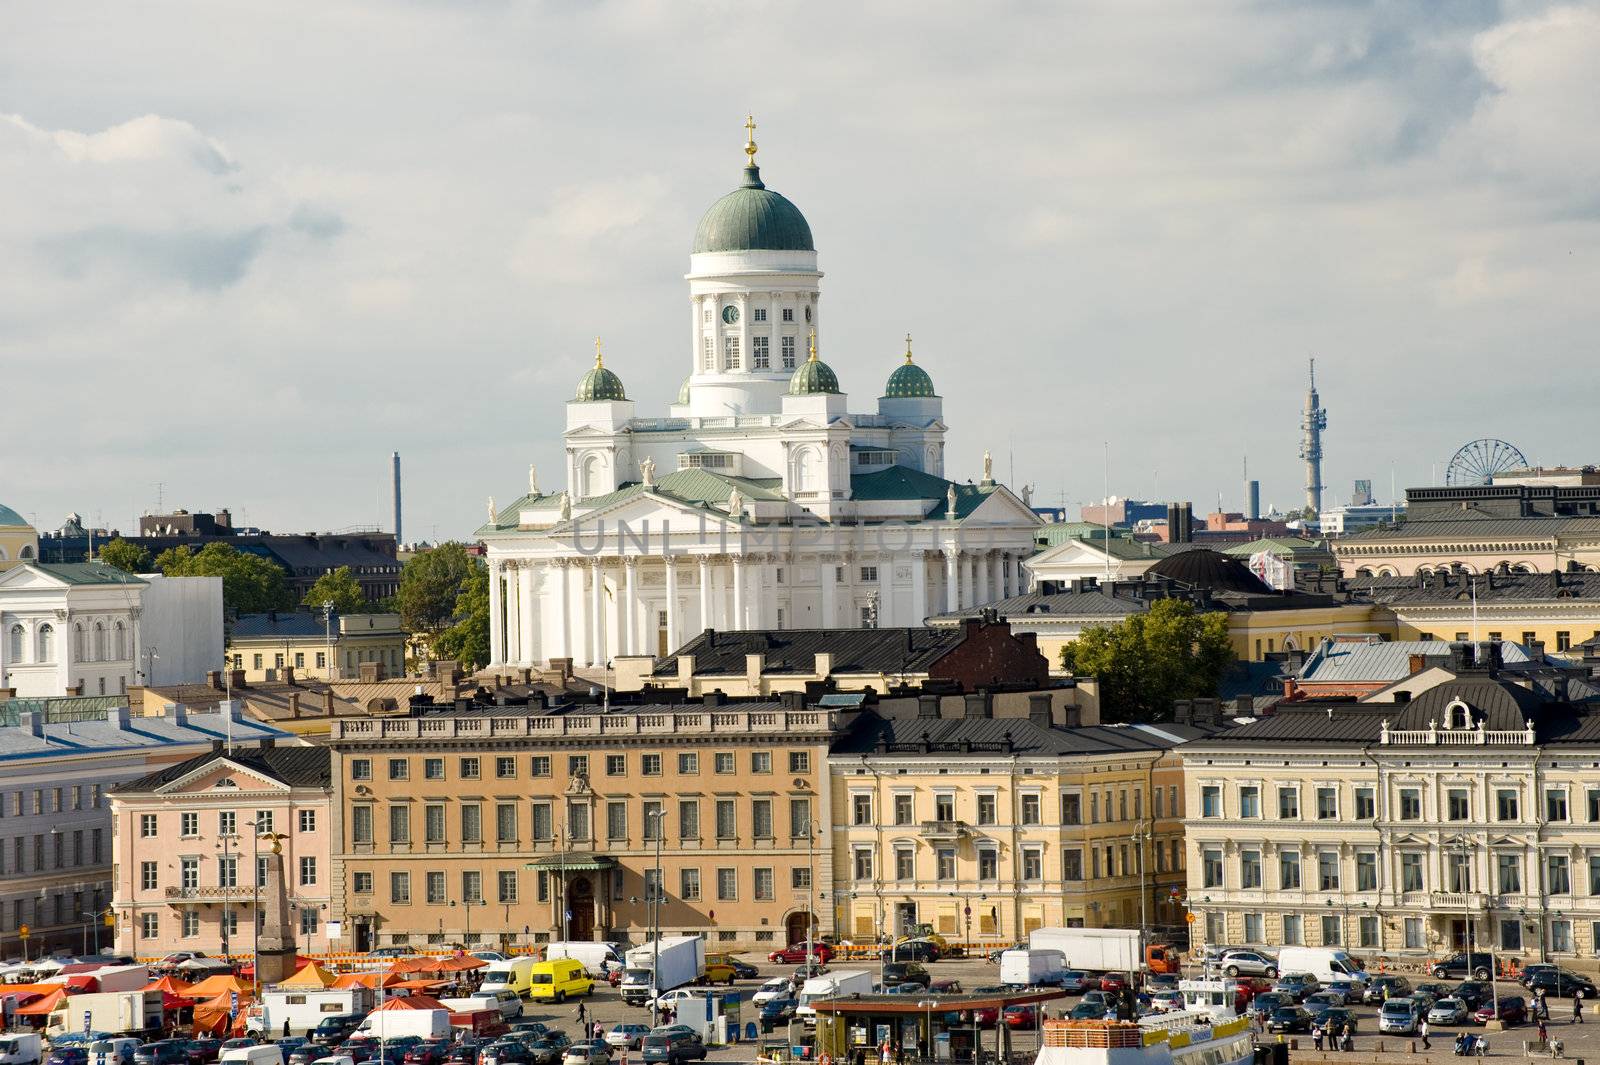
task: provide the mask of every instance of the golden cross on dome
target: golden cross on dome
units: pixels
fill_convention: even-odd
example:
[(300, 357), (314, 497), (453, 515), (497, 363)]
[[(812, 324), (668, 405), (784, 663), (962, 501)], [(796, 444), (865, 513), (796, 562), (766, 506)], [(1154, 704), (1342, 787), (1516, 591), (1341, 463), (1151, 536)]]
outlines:
[(757, 127), (752, 115), (747, 113), (747, 120), (745, 126), (747, 133), (747, 143), (744, 150), (747, 155), (747, 165), (754, 166), (757, 152), (757, 146), (753, 138), (754, 131)]
[(598, 335), (595, 339), (596, 368), (603, 366), (602, 347), (602, 343), (601, 339)]
[(812, 330), (809, 335), (809, 357), (811, 361), (817, 361), (816, 331)]
[(912, 336), (909, 332), (905, 337), (906, 343), (906, 348), (905, 357), (908, 364), (912, 362)]

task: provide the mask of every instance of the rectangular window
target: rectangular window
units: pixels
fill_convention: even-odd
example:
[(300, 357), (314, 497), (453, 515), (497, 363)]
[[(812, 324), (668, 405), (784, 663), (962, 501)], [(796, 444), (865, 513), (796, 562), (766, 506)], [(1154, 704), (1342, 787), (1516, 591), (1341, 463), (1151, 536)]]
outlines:
[(742, 365), (740, 338), (734, 335), (724, 336), (724, 349), (725, 369), (740, 369)]
[[(1081, 881), (1083, 877), (1083, 855), (1081, 849), (1073, 848), (1063, 851), (1063, 878), (1068, 881)], [(988, 879), (998, 878), (998, 857), (997, 852), (990, 850), (980, 851), (980, 869), (982, 865), (982, 859), (986, 854), (994, 862), (995, 870), (995, 876)]]
[(1496, 860), (1498, 891), (1502, 893), (1520, 893), (1522, 889), (1521, 882), (1521, 859), (1517, 854), (1496, 854)]
[(1375, 820), (1376, 814), (1375, 789), (1368, 786), (1362, 786), (1354, 789), (1354, 815), (1357, 820), (1366, 821)]
[(1022, 852), (1022, 878), (1026, 881), (1038, 881), (1043, 879), (1043, 853), (1041, 848), (1035, 847), (1025, 847)]
[(953, 880), (956, 876), (956, 850), (952, 847), (941, 847), (936, 849), (936, 877), (942, 881)]
[(462, 780), (473, 780), (480, 779), (481, 771), (480, 758), (473, 756), (459, 758), (459, 774)]
[(1452, 892), (1472, 892), (1472, 878), (1471, 859), (1469, 855), (1453, 852), (1446, 855), (1447, 863), (1446, 869), (1449, 883), (1448, 890)]
[(941, 822), (950, 822), (955, 820), (955, 795), (947, 793), (935, 794), (934, 799), (935, 807), (934, 820)]
[(1546, 820), (1552, 822), (1566, 822), (1569, 818), (1567, 791), (1563, 787), (1547, 789), (1545, 798), (1546, 812)]
[(810, 800), (806, 798), (790, 799), (789, 809), (790, 815), (790, 835), (792, 839), (808, 838), (819, 834), (816, 830), (820, 827), (813, 824)]
[(482, 876), (481, 871), (475, 870), (463, 871), (461, 875), (462, 895), (463, 901), (469, 904), (481, 903), (483, 899), (482, 892)]
[(699, 815), (700, 809), (698, 800), (680, 800), (678, 808), (679, 822), (679, 840), (690, 841), (700, 839), (700, 822)]
[(718, 774), (734, 774), (736, 770), (734, 752), (715, 752), (714, 757), (714, 772)]
[(512, 779), (516, 777), (516, 758), (512, 756), (502, 756), (495, 759), (495, 775), (497, 779)]
[(1222, 814), (1221, 787), (1213, 785), (1208, 785), (1201, 788), (1201, 817), (1206, 818), (1220, 818)]
[(865, 793), (856, 793), (851, 796), (852, 824), (860, 826), (872, 824), (872, 795)]
[(232, 836), (237, 834), (237, 814), (232, 811), (220, 811), (218, 817), (218, 834), (225, 836)]
[(158, 834), (158, 819), (156, 814), (142, 814), (140, 817), (140, 836), (143, 838), (155, 838)]
[(752, 340), (752, 350), (753, 370), (765, 370), (770, 368), (770, 339), (766, 336), (754, 336)]
[(1458, 789), (1452, 788), (1447, 791), (1447, 819), (1453, 821), (1465, 821), (1471, 818), (1469, 796), (1467, 789)]
[(644, 841), (653, 842), (659, 839), (665, 839), (662, 822), (663, 806), (659, 800), (647, 800), (642, 803), (642, 828)]
[(1570, 861), (1568, 855), (1546, 855), (1546, 892), (1550, 894), (1571, 894), (1570, 869)]
[(317, 882), (317, 858), (308, 856), (299, 858), (299, 886), (314, 886)]
[(152, 891), (158, 887), (158, 863), (153, 861), (144, 861), (140, 865), (141, 890)]
[(387, 768), (389, 780), (396, 781), (409, 779), (409, 761), (404, 758), (389, 758)]
[(791, 868), (791, 890), (809, 890), (812, 882), (810, 869), (806, 866), (796, 866)]
[[(785, 336), (780, 339), (782, 365), (783, 369), (794, 369), (796, 365), (796, 359), (795, 336)], [(792, 310), (784, 308), (785, 321), (792, 320)]]
[(1240, 817), (1253, 819), (1261, 817), (1260, 804), (1260, 787), (1255, 785), (1240, 786), (1239, 793), (1239, 801)]
[(805, 774), (811, 771), (811, 755), (809, 751), (791, 751), (788, 755), (789, 774)]
[(853, 851), (853, 858), (854, 878), (858, 881), (865, 881), (873, 879), (873, 850), (869, 847), (856, 847)]
[(589, 773), (589, 761), (587, 755), (568, 755), (568, 776), (573, 777), (587, 777)]
[(731, 840), (737, 838), (736, 803), (731, 799), (717, 799), (715, 808), (716, 824), (716, 835), (719, 840)]
[(1422, 798), (1420, 788), (1400, 788), (1399, 795), (1399, 820), (1406, 821), (1413, 821), (1420, 820), (1422, 816)]
[(1404, 918), (1403, 927), (1403, 944), (1406, 949), (1417, 950), (1422, 949), (1425, 945), (1424, 922), (1422, 918), (1414, 917)]
[(1241, 877), (1240, 884), (1241, 889), (1259, 889), (1261, 885), (1262, 868), (1261, 851), (1254, 849), (1240, 850)]
[(768, 312), (767, 308), (761, 307), (753, 308), (753, 322), (766, 322), (768, 319)]
[(1036, 793), (1026, 793), (1021, 796), (1021, 824), (1028, 826), (1035, 826), (1040, 824), (1042, 820), (1042, 796)]
[(714, 338), (709, 336), (703, 337), (703, 368), (707, 370), (715, 370)]
[(659, 752), (641, 755), (641, 774), (645, 776), (660, 776), (662, 772), (662, 758)]
[(409, 872), (390, 872), (390, 898), (392, 903), (408, 904), (411, 900)]
[(1338, 795), (1337, 788), (1324, 786), (1316, 788), (1317, 816), (1318, 820), (1336, 820), (1338, 816)]
[(1299, 890), (1301, 886), (1301, 866), (1299, 852), (1279, 850), (1279, 884), (1280, 890)]
[(464, 844), (482, 844), (481, 804), (475, 803), (463, 803), (460, 808), (461, 816), (461, 839)]
[(717, 897), (719, 901), (732, 901), (737, 899), (737, 870), (733, 868), (717, 868)]
[(682, 868), (680, 872), (680, 897), (687, 901), (694, 901), (700, 899), (700, 872), (698, 868)]
[[(913, 824), (913, 796), (909, 794), (895, 794), (893, 798), (893, 824), (900, 826)], [(980, 797), (980, 815), (981, 817), (982, 801)]]
[(154, 913), (145, 913), (140, 915), (140, 930), (142, 938), (149, 939), (159, 938), (159, 915)]
[(1330, 891), (1339, 889), (1339, 858), (1337, 852), (1323, 851), (1318, 854), (1318, 874), (1319, 890)]
[(316, 829), (316, 811), (313, 809), (303, 809), (298, 812), (298, 828), (300, 832), (314, 832)]
[(771, 752), (763, 751), (751, 753), (751, 773), (768, 774), (772, 772), (772, 759)]
[(774, 830), (772, 814), (772, 804), (770, 800), (762, 799), (756, 799), (751, 802), (752, 820), (752, 833), (754, 838), (758, 840), (769, 840), (774, 838)]
[(1278, 790), (1278, 815), (1280, 819), (1291, 820), (1299, 820), (1299, 797), (1298, 788), (1291, 786), (1281, 786)]
[[(1220, 848), (1207, 848), (1202, 851), (1202, 864), (1203, 886), (1207, 888), (1219, 888), (1223, 886), (1224, 880), (1223, 853)], [(1106, 875), (1113, 875), (1109, 868)]]
[(699, 771), (698, 753), (679, 753), (677, 761), (679, 775), (697, 775)]
[(1300, 945), (1303, 939), (1302, 924), (1302, 916), (1295, 914), (1285, 914), (1282, 918), (1282, 933), (1281, 938), (1283, 945)]
[(1377, 891), (1377, 856), (1375, 852), (1362, 851), (1356, 853), (1356, 891)]
[(1555, 650), (1558, 652), (1566, 652), (1571, 650), (1572, 643), (1571, 638), (1571, 634), (1569, 630), (1558, 630), (1556, 633)]
[(443, 904), (446, 900), (446, 888), (445, 873), (441, 871), (426, 871), (425, 876), (425, 901), (429, 904)]
[(914, 877), (914, 851), (908, 847), (895, 849), (895, 878), (899, 881), (911, 881)]
[(533, 841), (548, 841), (554, 839), (553, 809), (549, 802), (533, 802), (530, 807), (531, 823), (530, 829)]
[(771, 867), (759, 867), (754, 870), (753, 884), (754, 888), (754, 898), (759, 901), (772, 901), (775, 897), (775, 890), (773, 872)]
[(1589, 895), (1594, 896), (1600, 895), (1600, 857), (1592, 856), (1588, 859), (1589, 879)]
[(623, 801), (611, 801), (606, 804), (607, 840), (624, 843), (627, 839), (627, 803)]
[(1519, 792), (1515, 789), (1496, 789), (1496, 820), (1504, 822), (1514, 822), (1520, 820), (1519, 809)]
[(180, 863), (180, 884), (183, 889), (193, 889), (199, 886), (199, 860), (195, 858), (181, 858)]
[(1323, 915), (1320, 920), (1322, 944), (1327, 945), (1338, 945), (1342, 943), (1342, 923), (1339, 915)]
[(518, 837), (518, 830), (516, 808), (516, 804), (511, 802), (496, 803), (496, 835), (497, 843), (515, 843)]
[(411, 839), (410, 830), (410, 808), (401, 804), (394, 804), (389, 807), (389, 839), (392, 844), (409, 844)]
[(1244, 942), (1248, 944), (1259, 944), (1265, 942), (1264, 931), (1264, 922), (1263, 915), (1259, 913), (1245, 913), (1243, 917)]
[[(1082, 796), (1078, 793), (1063, 793), (1061, 797), (1062, 821), (1064, 825), (1078, 825), (1082, 823)], [(1156, 816), (1160, 816), (1159, 809)], [(1158, 789), (1157, 795), (1161, 794)]]
[(431, 757), (423, 759), (423, 777), (427, 780), (441, 780), (445, 779), (444, 759)]
[(353, 806), (351, 810), (352, 844), (372, 844), (374, 840), (373, 823), (373, 810), (371, 806)]
[(352, 889), (354, 894), (372, 894), (374, 889), (372, 872), (354, 872), (352, 876)]
[(445, 840), (445, 808), (443, 804), (427, 804), (425, 808), (425, 843), (432, 844), (442, 844)]
[(1574, 953), (1574, 947), (1571, 921), (1566, 919), (1555, 919), (1550, 922), (1550, 931), (1551, 951), (1557, 953)]

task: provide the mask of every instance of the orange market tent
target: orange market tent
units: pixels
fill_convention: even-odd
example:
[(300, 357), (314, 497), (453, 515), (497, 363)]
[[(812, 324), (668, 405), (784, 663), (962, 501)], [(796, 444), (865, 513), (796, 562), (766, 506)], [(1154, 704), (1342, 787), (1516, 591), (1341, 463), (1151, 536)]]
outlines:
[(238, 1012), (229, 1021), (232, 1004), (232, 995), (228, 991), (196, 1004), (193, 1013), (193, 1028), (196, 1035), (203, 1032), (221, 1035), (225, 1033), (234, 1036), (243, 1035), (245, 1030), (245, 1015), (252, 1001), (247, 995), (241, 994), (238, 1001)]
[(14, 1015), (29, 1016), (46, 1016), (55, 1010), (67, 996), (64, 989), (57, 987), (52, 993), (40, 996), (27, 1004), (13, 1011)]
[(441, 972), (460, 972), (484, 967), (489, 964), (484, 960), (467, 955), (458, 955), (443, 960), (434, 971)]
[(379, 989), (391, 987), (404, 981), (404, 977), (390, 972), (367, 972), (363, 973), (346, 973), (338, 976), (332, 986), (337, 989), (342, 989), (359, 986)]
[(385, 1010), (428, 1010), (432, 1009), (449, 1010), (440, 1001), (427, 995), (414, 994), (409, 996), (397, 997), (392, 997), (376, 1008), (374, 1012)]
[(441, 980), (418, 977), (401, 981), (390, 986), (397, 989), (415, 992), (439, 989), (445, 986), (449, 982)]
[(277, 986), (282, 987), (313, 988), (327, 988), (335, 984), (336, 976), (317, 962), (311, 960), (294, 974), (284, 980)]
[(148, 991), (157, 990), (176, 995), (187, 995), (195, 985), (189, 983), (170, 975), (166, 975), (146, 985), (142, 990)]
[(389, 972), (396, 974), (410, 974), (437, 971), (439, 959), (427, 957), (400, 958), (391, 965)]
[(0, 998), (45, 995), (62, 990), (64, 985), (59, 981), (43, 983), (15, 984), (0, 984)]
[(252, 991), (253, 984), (229, 974), (219, 974), (207, 978), (189, 987), (186, 992), (188, 996), (197, 999), (208, 999), (235, 992), (246, 994)]

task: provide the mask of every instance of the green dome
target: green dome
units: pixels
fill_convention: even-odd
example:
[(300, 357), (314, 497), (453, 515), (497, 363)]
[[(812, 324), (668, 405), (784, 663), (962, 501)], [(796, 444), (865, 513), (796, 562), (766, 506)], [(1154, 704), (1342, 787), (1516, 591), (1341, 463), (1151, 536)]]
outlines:
[(835, 373), (828, 365), (818, 359), (813, 341), (810, 357), (795, 370), (789, 383), (788, 394), (794, 396), (826, 394), (840, 394), (841, 390)]
[(810, 227), (800, 210), (785, 197), (766, 188), (760, 179), (759, 168), (752, 164), (744, 169), (744, 180), (740, 187), (717, 201), (703, 214), (696, 231), (691, 253), (732, 252), (755, 250), (778, 250), (815, 251)]
[(621, 380), (615, 373), (604, 367), (600, 356), (597, 352), (595, 365), (583, 376), (578, 385), (575, 396), (575, 402), (625, 401), (627, 397)]
[(691, 397), (691, 389), (692, 375), (684, 380), (677, 395), (676, 405), (686, 405), (690, 403)]
[(894, 370), (887, 381), (884, 393), (885, 398), (938, 398), (930, 376), (924, 369), (913, 363), (908, 349), (905, 362)]

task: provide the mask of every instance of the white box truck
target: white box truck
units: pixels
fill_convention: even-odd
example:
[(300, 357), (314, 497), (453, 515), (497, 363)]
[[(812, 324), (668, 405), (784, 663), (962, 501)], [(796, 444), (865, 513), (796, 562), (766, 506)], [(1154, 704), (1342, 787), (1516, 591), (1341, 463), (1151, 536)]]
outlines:
[(1029, 936), (1029, 950), (1058, 950), (1065, 958), (1065, 968), (1102, 972), (1133, 972), (1142, 969), (1138, 929), (1088, 928), (1036, 928)]
[(162, 1026), (162, 992), (136, 990), (89, 993), (68, 996), (57, 1010), (51, 1014), (47, 1032), (57, 1034), (91, 1031), (115, 1035), (134, 1032), (159, 1031)]
[(246, 1030), (271, 1038), (282, 1036), (287, 1021), (289, 1035), (301, 1036), (315, 1030), (322, 1020), (328, 1017), (348, 1016), (367, 1013), (374, 1006), (374, 991), (366, 986), (339, 989), (283, 988), (269, 988), (263, 992), (260, 1002), (246, 1010)]
[[(697, 936), (670, 936), (627, 950), (621, 989), (623, 999), (631, 1005), (642, 1005), (648, 1002), (652, 990), (665, 991), (693, 983), (701, 978), (705, 971), (704, 940)], [(652, 968), (657, 965), (659, 969), (652, 981)]]
[(816, 1021), (815, 1002), (833, 998), (839, 998), (855, 993), (866, 995), (872, 993), (876, 975), (874, 971), (864, 970), (841, 970), (805, 980), (798, 995), (795, 1016), (808, 1025), (814, 1025)]
[(44, 1059), (40, 1035), (35, 1032), (0, 1032), (0, 1065), (39, 1065)]
[(135, 991), (144, 988), (151, 980), (148, 966), (134, 964), (130, 965), (105, 965), (78, 973), (67, 974), (70, 979), (83, 980), (87, 985), (84, 990), (95, 992)]
[(483, 971), (483, 978), (479, 990), (486, 992), (509, 990), (524, 998), (528, 996), (531, 985), (531, 973), (538, 960), (531, 957), (520, 956), (504, 960), (492, 962)]
[(1064, 953), (1058, 949), (1035, 949), (1031, 947), (1010, 949), (1003, 952), (1000, 957), (1000, 983), (1017, 987), (1036, 987), (1068, 967)]
[(385, 1009), (372, 1012), (352, 1037), (359, 1039), (393, 1039), (414, 1036), (426, 1041), (446, 1038), (452, 1033), (447, 1009)]
[(592, 976), (602, 976), (611, 970), (624, 967), (624, 961), (611, 943), (586, 941), (557, 941), (549, 944), (545, 951), (545, 960), (568, 958), (579, 961)]

